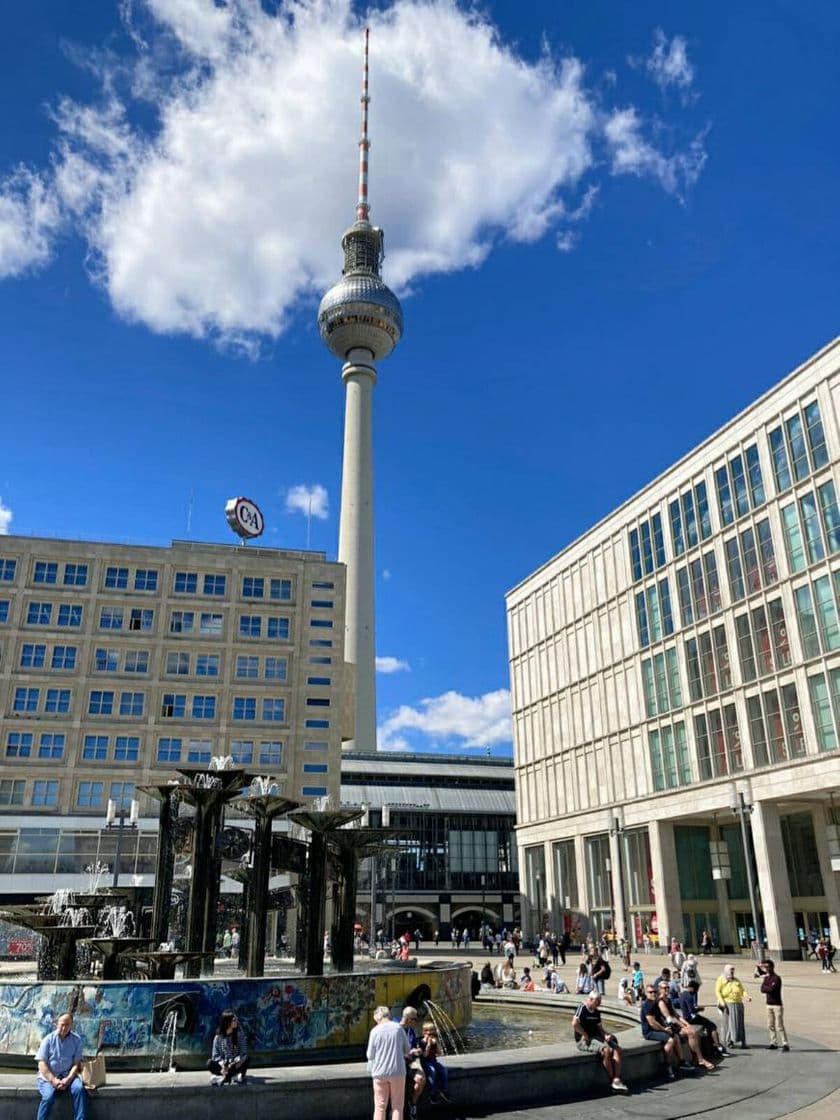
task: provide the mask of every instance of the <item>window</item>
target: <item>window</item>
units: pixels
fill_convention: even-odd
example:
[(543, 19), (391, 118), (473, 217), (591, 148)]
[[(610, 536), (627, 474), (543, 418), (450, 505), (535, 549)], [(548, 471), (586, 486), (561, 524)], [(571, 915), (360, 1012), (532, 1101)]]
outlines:
[(69, 712), (71, 707), (71, 698), (72, 694), (70, 689), (49, 688), (46, 693), (45, 706), (45, 713), (51, 713), (56, 714), (61, 713), (65, 714)]
[(144, 674), (148, 672), (149, 660), (149, 651), (127, 651), (125, 657), (124, 672), (131, 673)]
[(283, 747), (283, 743), (279, 741), (261, 741), (259, 745), (259, 752), (258, 761), (259, 765), (279, 767), (282, 765)]
[(175, 593), (192, 594), (196, 594), (197, 590), (197, 573), (182, 571), (175, 573), (174, 582), (174, 589)]
[(170, 633), (189, 633), (193, 631), (194, 627), (194, 612), (190, 611), (172, 610), (170, 618)]
[(757, 445), (754, 444), (747, 448), (745, 453), (747, 472), (747, 477), (750, 495), (750, 503), (754, 510), (765, 503), (765, 493)]
[(334, 606), (334, 600), (317, 600), (313, 599), (310, 604), (312, 609), (332, 609)]
[[(290, 620), (286, 617), (270, 616), (267, 621), (267, 634), (268, 638), (275, 639), (288, 640), (290, 635)], [(331, 620), (328, 626), (332, 626)], [(312, 625), (316, 625), (313, 620)]]
[(53, 647), (51, 662), (51, 668), (54, 670), (74, 670), (76, 666), (77, 651), (77, 647), (66, 645), (57, 645)]
[(192, 699), (192, 718), (196, 720), (211, 720), (215, 719), (216, 711), (216, 695), (195, 695)]
[(38, 758), (45, 759), (60, 759), (63, 757), (65, 745), (65, 735), (62, 733), (42, 733), (39, 738)]
[(768, 437), (777, 489), (780, 493), (789, 488), (793, 481), (801, 481), (812, 472), (820, 469), (828, 464), (828, 456), (818, 403), (814, 401), (805, 407), (802, 413), (796, 413), (770, 432)]
[(328, 729), (330, 725), (329, 720), (315, 719), (306, 719), (304, 726), (308, 729)]
[(99, 628), (105, 630), (122, 630), (124, 618), (123, 609), (120, 607), (102, 607), (100, 613)]
[(280, 680), (285, 681), (287, 677), (287, 659), (278, 657), (266, 657), (264, 661), (264, 678), (268, 680)]
[(795, 415), (786, 421), (785, 425), (794, 477), (797, 482), (806, 478), (809, 472), (809, 466), (804, 433), (801, 419), (799, 415)]
[(33, 601), (28, 604), (27, 617), (26, 621), (27, 625), (41, 625), (46, 626), (50, 625), (53, 604)]
[(154, 617), (154, 610), (136, 608), (131, 610), (129, 621), (129, 630), (134, 631), (150, 631), (153, 629)]
[(264, 595), (264, 579), (260, 577), (245, 576), (242, 582), (242, 598), (262, 599)]
[(128, 584), (128, 568), (118, 567), (108, 567), (106, 570), (105, 583), (105, 588), (116, 589), (126, 589)]
[(326, 628), (333, 629), (333, 621), (329, 619), (310, 619), (310, 626), (314, 628)]
[(102, 806), (104, 789), (104, 783), (100, 781), (80, 781), (77, 792), (76, 803), (76, 808), (98, 808)]
[(738, 537), (733, 537), (725, 542), (725, 547), (731, 597), (734, 603), (776, 582), (778, 576), (769, 521), (765, 519), (757, 524), (755, 532), (751, 527), (744, 528)]
[(26, 732), (10, 732), (7, 736), (6, 757), (11, 758), (27, 758), (31, 757), (34, 734)]
[(123, 810), (128, 811), (134, 798), (135, 786), (133, 782), (121, 781), (123, 782), (111, 782), (109, 799), (113, 801), (118, 811)]
[(838, 507), (835, 486), (832, 480), (817, 488), (822, 518), (822, 524), (829, 553), (833, 554), (840, 551), (840, 511)]
[(188, 740), (187, 759), (188, 763), (208, 765), (210, 763), (212, 754), (212, 744), (210, 740), (198, 739), (192, 739)]
[(765, 518), (756, 524), (759, 546), (759, 559), (761, 570), (762, 585), (766, 587), (776, 582), (778, 578), (778, 571), (775, 559), (775, 553), (769, 520)]
[(46, 562), (40, 561), (35, 563), (33, 579), (34, 583), (49, 584), (56, 584), (57, 580), (58, 564), (54, 562)]
[(167, 675), (188, 675), (190, 671), (190, 655), (187, 653), (175, 652), (170, 652), (166, 654), (165, 671)]
[(328, 751), (328, 741), (319, 740), (317, 741), (304, 741), (304, 751), (323, 753)]
[(262, 622), (261, 616), (246, 616), (244, 615), (239, 617), (239, 635), (242, 637), (260, 637), (261, 634)]
[(828, 653), (840, 648), (840, 626), (835, 598), (835, 591), (839, 577), (835, 573), (835, 588), (832, 588), (830, 576), (823, 576), (813, 581), (812, 585), (806, 585), (794, 591), (800, 634), (804, 656), (808, 658), (818, 656), (821, 652)]
[(259, 676), (259, 656), (238, 655), (236, 659), (235, 674), (236, 678), (248, 678), (257, 679)]
[(311, 585), (313, 589), (326, 590), (334, 590), (334, 583), (327, 581), (313, 581)]
[(73, 604), (60, 604), (58, 614), (58, 626), (63, 627), (78, 628), (82, 625), (83, 609), (81, 605)]
[(158, 571), (154, 569), (140, 569), (138, 568), (135, 573), (134, 586), (135, 591), (156, 591), (158, 583)]
[(32, 802), (31, 803), (33, 807), (55, 807), (58, 802), (59, 782), (56, 780), (35, 780), (33, 784)]
[(0, 806), (6, 807), (11, 806), (20, 806), (24, 804), (25, 780), (2, 780), (0, 783)]
[(644, 592), (637, 593), (636, 600), (637, 624), (640, 644), (643, 648), (652, 642), (673, 633), (673, 620), (667, 580), (661, 580), (658, 585), (652, 585)]
[(642, 662), (642, 684), (645, 700), (645, 715), (650, 716), (660, 715), (682, 705), (682, 689), (680, 685), (680, 676), (676, 649), (672, 647)]
[(734, 512), (727, 469), (724, 465), (714, 472), (720, 517), (722, 527), (731, 524), (734, 519)]
[(42, 644), (24, 643), (21, 648), (20, 663), (20, 668), (40, 668), (44, 666), (46, 653), (46, 646)]
[(4, 558), (0, 558), (0, 582), (14, 582), (16, 571), (16, 560)]
[(818, 402), (814, 401), (805, 407), (803, 411), (810, 454), (814, 472), (827, 465), (829, 460)]
[(743, 766), (742, 754), (735, 705), (728, 705), (721, 710), (713, 709), (695, 716), (694, 722), (699, 774), (701, 780), (707, 780), (741, 770)]
[(181, 761), (182, 740), (179, 738), (159, 738), (157, 748), (157, 759), (158, 763), (173, 763)]
[(254, 741), (237, 739), (230, 742), (230, 754), (235, 764), (242, 765), (251, 765), (253, 761), (254, 751)]
[(137, 762), (139, 758), (140, 741), (139, 736), (128, 736), (123, 735), (115, 737), (114, 761), (123, 762)]
[(207, 677), (218, 677), (220, 672), (220, 656), (217, 654), (198, 654), (196, 657), (196, 675)]
[(226, 591), (226, 576), (222, 574), (204, 574), (203, 593), (207, 596), (224, 596)]
[(221, 635), (223, 630), (223, 615), (219, 613), (202, 612), (200, 615), (200, 621), (199, 630), (201, 634), (208, 635)]
[(63, 581), (65, 586), (86, 586), (88, 579), (88, 565), (84, 564), (66, 563), (64, 569), (64, 574)]
[(324, 655), (315, 655), (308, 658), (308, 663), (311, 665), (332, 665), (332, 657)]
[(309, 707), (330, 707), (330, 700), (326, 698), (306, 698), (306, 705)]
[(329, 686), (331, 683), (331, 677), (315, 676), (309, 676), (307, 679), (307, 684), (311, 686)]
[(301, 786), (301, 796), (306, 797), (323, 797), (327, 795), (327, 787), (323, 786)]
[(831, 691), (823, 673), (808, 678), (808, 683), (819, 751), (835, 751), (838, 745), (837, 722), (840, 711), (840, 670), (834, 669), (829, 671), (828, 677)]
[(39, 700), (40, 690), (36, 688), (19, 687), (15, 689), (12, 707), (12, 711), (18, 713), (29, 713), (37, 711)]
[(10, 600), (0, 600), (0, 624), (6, 623), (8, 621), (10, 606)]
[(309, 648), (332, 648), (333, 644), (332, 639), (309, 639)]
[(790, 487), (792, 483), (782, 428), (778, 427), (770, 431), (768, 438), (777, 492), (782, 492)]
[(780, 510), (781, 518), (785, 536), (785, 542), (789, 568), (792, 573), (803, 570), (806, 565), (804, 546), (795, 504), (791, 503)]
[(164, 693), (162, 698), (161, 713), (161, 718), (174, 718), (183, 719), (186, 711), (186, 694), (178, 694)]
[(799, 512), (806, 542), (809, 562), (813, 563), (821, 561), (825, 556), (825, 550), (821, 532), (815, 496), (813, 492), (806, 492), (799, 500)]
[(119, 651), (104, 647), (95, 649), (94, 666), (96, 672), (117, 672), (119, 668)]
[(122, 716), (142, 716), (144, 711), (145, 692), (122, 692), (120, 697), (119, 714)]
[(324, 763), (305, 763), (303, 766), (303, 773), (315, 773), (324, 774), (328, 772), (328, 765)]
[(757, 446), (753, 444), (746, 449), (744, 455), (735, 454), (728, 463), (715, 471), (715, 479), (722, 527), (730, 524), (733, 520), (741, 518), (764, 503), (765, 495)]
[(748, 697), (747, 702), (751, 741), (753, 747), (754, 765), (761, 766), (786, 761), (791, 758), (805, 756), (805, 746), (795, 684), (791, 683), (756, 696)]
[[(290, 601), (292, 596), (291, 593), (292, 590), (291, 579), (270, 579), (270, 599), (276, 601)], [(333, 584), (325, 585), (331, 589)], [(320, 586), (313, 583), (313, 587)]]
[(256, 699), (252, 697), (234, 697), (232, 709), (232, 719), (238, 721), (252, 721), (256, 719)]
[(659, 729), (651, 729), (648, 734), (649, 750), (654, 790), (660, 790), (675, 788), (679, 785), (685, 785), (691, 782), (690, 764), (684, 724), (680, 722), (673, 726), (664, 726)]
[(89, 699), (88, 714), (93, 715), (109, 715), (113, 713), (114, 691), (91, 690)]
[(90, 735), (86, 735), (83, 742), (82, 759), (90, 761), (103, 761), (107, 760), (108, 754), (108, 746), (109, 740), (107, 736)]
[(262, 720), (266, 722), (283, 722), (285, 718), (285, 700), (281, 698), (264, 697), (262, 701)]

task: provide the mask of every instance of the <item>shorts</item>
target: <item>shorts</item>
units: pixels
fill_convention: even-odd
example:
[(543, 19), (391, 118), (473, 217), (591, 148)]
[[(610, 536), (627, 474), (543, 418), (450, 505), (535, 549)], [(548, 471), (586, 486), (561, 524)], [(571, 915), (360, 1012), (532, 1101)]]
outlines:
[(671, 1033), (663, 1031), (649, 1031), (645, 1037), (645, 1041), (655, 1041), (664, 1044), (670, 1041), (673, 1036)]
[(608, 1044), (604, 1040), (594, 1038), (587, 1041), (581, 1040), (577, 1042), (577, 1049), (582, 1053), (587, 1053), (597, 1056), (601, 1054)]

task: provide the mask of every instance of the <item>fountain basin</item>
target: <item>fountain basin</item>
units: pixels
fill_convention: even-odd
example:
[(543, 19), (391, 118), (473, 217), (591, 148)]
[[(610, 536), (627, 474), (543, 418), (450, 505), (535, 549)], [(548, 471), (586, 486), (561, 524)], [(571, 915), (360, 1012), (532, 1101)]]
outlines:
[(471, 1018), (470, 969), (467, 965), (450, 965), (402, 971), (371, 971), (313, 977), (284, 977), (132, 981), (0, 983), (0, 1065), (31, 1070), (40, 1039), (53, 1028), (59, 1015), (71, 1010), (87, 1054), (102, 1048), (110, 1069), (145, 1070), (171, 1064), (167, 1028), (174, 1012), (177, 1028), (173, 1058), (177, 1069), (204, 1068), (219, 1015), (225, 1008), (234, 1008), (246, 1034), (252, 1066), (277, 1066), (292, 1062), (356, 1059), (365, 1046), (376, 1005), (387, 1005), (397, 1013), (405, 1004), (430, 998), (461, 1028)]

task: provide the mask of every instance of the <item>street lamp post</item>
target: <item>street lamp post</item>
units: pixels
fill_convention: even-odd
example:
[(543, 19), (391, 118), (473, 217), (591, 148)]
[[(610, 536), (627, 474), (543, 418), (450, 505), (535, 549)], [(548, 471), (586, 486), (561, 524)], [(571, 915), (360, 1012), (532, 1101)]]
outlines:
[(754, 805), (747, 801), (743, 791), (733, 782), (730, 793), (730, 804), (733, 810), (739, 816), (747, 881), (754, 935), (750, 942), (751, 953), (760, 961), (762, 954), (762, 940), (759, 922), (753, 878), (754, 859), (750, 832), (747, 828), (747, 818), (753, 811)]
[(487, 940), (488, 932), (486, 917), (486, 874), (482, 873), (480, 877), (482, 892), (482, 917), (481, 922), (482, 930), (481, 935), (483, 944)]
[(540, 872), (535, 872), (536, 901), (537, 919), (536, 918), (537, 926), (535, 933), (536, 937), (541, 937), (543, 932), (542, 927), (542, 882)]
[(614, 932), (617, 943), (620, 930), (623, 937), (629, 946), (630, 942), (629, 931), (627, 926), (625, 906), (624, 875), (623, 847), (625, 830), (620, 815), (618, 811), (614, 817), (614, 825), (609, 834), (617, 839), (617, 854), (616, 873), (618, 897), (617, 902), (617, 909), (614, 919)]
[[(119, 874), (119, 866), (122, 844), (122, 838), (124, 829), (136, 830), (139, 813), (139, 804), (136, 800), (132, 800), (128, 811), (122, 802), (118, 809), (114, 801), (109, 799), (107, 806), (106, 823), (106, 830), (116, 830), (116, 842), (112, 885), (115, 890), (118, 886)], [(128, 815), (128, 823), (125, 822)]]

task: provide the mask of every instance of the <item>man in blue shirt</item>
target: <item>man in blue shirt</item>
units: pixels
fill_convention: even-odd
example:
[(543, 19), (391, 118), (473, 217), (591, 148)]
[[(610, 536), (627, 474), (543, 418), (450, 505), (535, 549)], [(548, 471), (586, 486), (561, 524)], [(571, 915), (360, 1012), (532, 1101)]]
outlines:
[(36, 1120), (48, 1120), (56, 1093), (69, 1092), (72, 1099), (75, 1120), (86, 1120), (86, 1093), (81, 1080), (81, 1069), (83, 1053), (81, 1037), (72, 1030), (73, 1018), (69, 1012), (58, 1017), (56, 1029), (43, 1038), (36, 1056), (38, 1067), (37, 1087), (41, 1097)]

